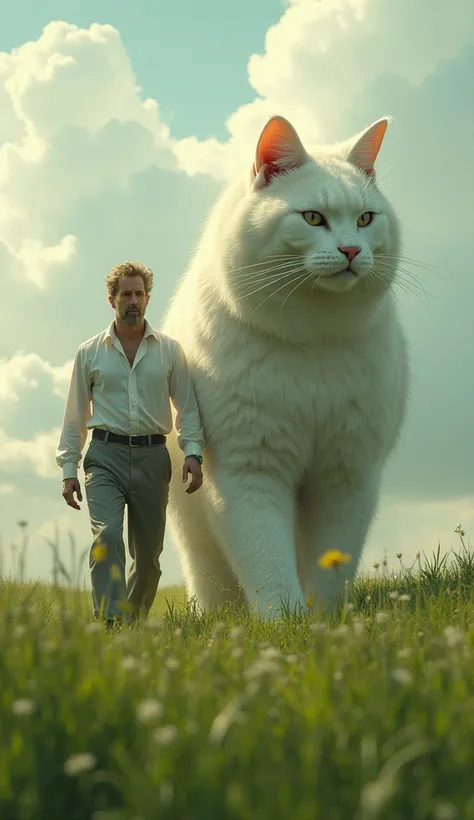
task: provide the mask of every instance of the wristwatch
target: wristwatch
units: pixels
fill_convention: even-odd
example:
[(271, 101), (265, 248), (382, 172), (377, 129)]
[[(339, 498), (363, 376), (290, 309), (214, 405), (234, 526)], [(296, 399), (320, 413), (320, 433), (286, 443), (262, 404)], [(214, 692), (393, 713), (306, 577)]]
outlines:
[(203, 457), (200, 455), (190, 454), (189, 458), (190, 457), (197, 459), (200, 465), (204, 464), (203, 463)]

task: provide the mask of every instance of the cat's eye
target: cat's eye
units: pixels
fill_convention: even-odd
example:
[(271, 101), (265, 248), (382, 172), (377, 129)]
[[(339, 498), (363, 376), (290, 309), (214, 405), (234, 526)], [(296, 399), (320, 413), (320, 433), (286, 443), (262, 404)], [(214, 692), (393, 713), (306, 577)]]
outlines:
[(367, 226), (372, 222), (373, 218), (373, 212), (367, 211), (369, 212), (364, 212), (357, 220), (357, 227), (362, 228)]
[(308, 224), (312, 226), (326, 226), (326, 221), (322, 214), (318, 212), (314, 211), (306, 211), (301, 213), (303, 217)]

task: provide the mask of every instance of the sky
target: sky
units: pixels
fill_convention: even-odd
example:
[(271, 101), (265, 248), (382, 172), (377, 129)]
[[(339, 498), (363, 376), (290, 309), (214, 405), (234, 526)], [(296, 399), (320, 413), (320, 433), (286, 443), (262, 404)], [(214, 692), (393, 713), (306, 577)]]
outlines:
[[(268, 117), (279, 112), (292, 122), (307, 145), (343, 140), (387, 113), (392, 118), (378, 161), (378, 179), (402, 219), (406, 275), (396, 292), (410, 348), (412, 376), (409, 410), (400, 443), (386, 470), (378, 516), (366, 545), (364, 569), (385, 558), (396, 567), (398, 552), (409, 565), (417, 552), (457, 549), (456, 525), (461, 524), (469, 537), (474, 533), (474, 375), (474, 280), (471, 249), (474, 208), (474, 11), (471, 0), (458, 0), (455, 16), (441, 0), (289, 0), (241, 0), (237, 5), (208, 0), (170, 4), (155, 0), (141, 3), (43, 0), (41, 4), (19, 0), (0, 11), (0, 340), (0, 533), (4, 572), (14, 573), (20, 521), (29, 521), (28, 578), (51, 578), (52, 552), (49, 540), (58, 538), (64, 564), (69, 565), (71, 536), (80, 551), (89, 547), (90, 535), (86, 504), (79, 513), (67, 507), (61, 497), (61, 474), (55, 456), (74, 353), (81, 342), (107, 327), (113, 316), (105, 291), (104, 276), (119, 260), (141, 259), (155, 271), (155, 282), (147, 316), (158, 329), (167, 304), (198, 243), (202, 224), (223, 186), (252, 163), (257, 139)], [(162, 586), (182, 582), (177, 551), (168, 531), (162, 559)]]

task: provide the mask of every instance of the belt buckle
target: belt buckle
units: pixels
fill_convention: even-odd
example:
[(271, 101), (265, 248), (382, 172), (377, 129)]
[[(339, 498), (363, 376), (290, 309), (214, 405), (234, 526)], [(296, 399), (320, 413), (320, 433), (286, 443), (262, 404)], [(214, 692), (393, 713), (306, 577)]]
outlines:
[(135, 435), (130, 435), (129, 438), (129, 446), (132, 447), (137, 447), (141, 445), (138, 443), (133, 443), (132, 439), (135, 439), (139, 437), (136, 433)]

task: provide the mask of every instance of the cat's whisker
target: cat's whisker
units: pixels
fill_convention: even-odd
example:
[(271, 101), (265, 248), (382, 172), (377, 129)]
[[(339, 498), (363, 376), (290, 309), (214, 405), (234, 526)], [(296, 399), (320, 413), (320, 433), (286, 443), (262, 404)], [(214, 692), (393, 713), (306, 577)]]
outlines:
[(288, 260), (300, 259), (300, 255), (296, 254), (280, 254), (273, 257), (266, 257), (265, 259), (258, 262), (243, 266), (239, 268), (229, 268), (227, 273), (234, 273), (247, 270), (253, 268), (270, 263)]
[(423, 306), (427, 309), (427, 305), (422, 296), (417, 290), (405, 281), (399, 279), (395, 279), (391, 281), (388, 275), (391, 272), (380, 269), (373, 268), (368, 277), (378, 279), (385, 284), (390, 286), (394, 296), (395, 292), (394, 288), (398, 286), (402, 290), (418, 299)]
[(395, 260), (401, 262), (406, 262), (418, 267), (422, 268), (434, 273), (440, 273), (440, 269), (437, 267), (420, 260), (402, 255), (398, 256), (385, 254), (378, 254), (373, 255), (376, 260)]
[(284, 270), (270, 273), (266, 275), (260, 275), (244, 281), (236, 283), (244, 288), (252, 288), (256, 285), (264, 283), (265, 284), (270, 284), (277, 281), (283, 277), (292, 275), (295, 270), (297, 271), (301, 268), (298, 265), (297, 269), (293, 267), (289, 270)]
[[(259, 307), (260, 307), (271, 298), (274, 296), (287, 285), (288, 285), (288, 282), (285, 283), (270, 294), (255, 308), (251, 315), (253, 316), (253, 315)], [(307, 270), (305, 268), (303, 273), (298, 276), (299, 280), (300, 279), (304, 278), (307, 274)]]
[(308, 276), (302, 281), (299, 281), (291, 291), (287, 295), (284, 300), (280, 308), (280, 310), (282, 310), (286, 302), (294, 291), (301, 285), (313, 276), (314, 276), (313, 272), (309, 272)]
[(287, 262), (283, 263), (271, 267), (263, 268), (259, 270), (255, 270), (251, 272), (240, 274), (237, 276), (228, 277), (229, 281), (240, 282), (244, 282), (248, 279), (249, 280), (253, 279), (257, 280), (262, 277), (262, 275), (270, 274), (275, 271), (283, 270), (295, 265), (295, 261), (294, 260)]
[[(408, 283), (413, 287), (419, 290), (427, 297), (432, 297), (433, 295), (428, 289), (420, 280), (418, 275), (403, 267), (398, 267), (395, 278), (398, 282), (403, 280)], [(393, 274), (393, 267), (388, 264), (384, 266), (384, 263), (377, 261), (376, 268), (388, 274)]]
[[(244, 298), (246, 298), (272, 285), (277, 283), (283, 279), (287, 279), (302, 270), (302, 268), (297, 268), (290, 271), (283, 273), (281, 273), (277, 276), (272, 277), (271, 281), (269, 281), (259, 287), (245, 293), (236, 298), (235, 301), (239, 301)], [(285, 282), (282, 287), (286, 286), (289, 282)]]

